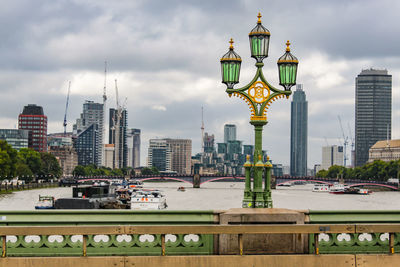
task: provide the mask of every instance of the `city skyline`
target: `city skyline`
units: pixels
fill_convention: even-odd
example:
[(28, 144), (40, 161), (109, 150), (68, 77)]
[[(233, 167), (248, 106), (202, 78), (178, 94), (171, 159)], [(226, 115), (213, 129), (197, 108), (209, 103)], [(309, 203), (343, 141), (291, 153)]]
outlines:
[[(145, 3), (122, 3), (110, 5), (96, 1), (75, 2), (71, 5), (43, 1), (38, 4), (22, 1), (9, 1), (4, 7), (3, 24), (8, 26), (1, 30), (5, 38), (0, 53), (4, 60), (0, 64), (0, 82), (2, 89), (0, 128), (16, 128), (18, 115), (25, 105), (33, 103), (42, 106), (48, 117), (48, 133), (61, 132), (68, 82), (72, 81), (67, 131), (71, 131), (73, 122), (78, 118), (85, 99), (102, 104), (104, 60), (108, 60), (107, 108), (115, 104), (113, 79), (117, 77), (121, 97), (128, 97), (129, 127), (142, 129), (141, 155), (146, 155), (149, 138), (192, 138), (193, 154), (201, 151), (200, 129), (201, 125), (201, 106), (204, 106), (205, 132), (215, 135), (216, 142), (223, 141), (223, 124), (237, 124), (237, 139), (252, 145), (254, 137), (246, 105), (237, 99), (229, 99), (220, 81), (219, 58), (227, 49), (230, 36), (235, 39), (235, 49), (243, 58), (241, 84), (249, 79), (254, 70), (254, 61), (249, 55), (248, 33), (255, 24), (257, 12), (262, 12), (264, 25), (271, 31), (270, 57), (265, 60), (267, 77), (276, 87), (278, 77), (276, 61), (282, 52), (287, 39), (291, 40), (293, 53), (300, 59), (298, 82), (305, 85), (309, 107), (309, 147), (308, 168), (320, 162), (320, 152), (326, 136), (330, 145), (341, 145), (338, 140), (342, 136), (337, 116), (341, 115), (346, 135), (349, 122), (354, 136), (354, 78), (361, 70), (370, 68), (387, 69), (393, 75), (392, 100), (392, 139), (400, 138), (399, 54), (395, 45), (399, 28), (392, 13), (400, 7), (396, 1), (375, 2), (371, 1), (330, 2), (301, 4), (289, 1), (291, 7), (282, 13), (284, 3), (275, 2), (252, 6), (244, 1), (229, 2), (232, 10), (228, 15), (242, 18), (228, 21), (224, 3), (204, 2), (171, 5), (163, 2)], [(274, 102), (269, 110), (268, 123), (265, 129), (263, 146), (274, 162), (289, 165), (290, 157), (290, 100)], [(370, 24), (371, 14), (386, 14)], [(276, 138), (280, 142), (269, 142)], [(145, 164), (143, 156), (141, 165)], [(298, 12), (300, 4), (302, 12)]]

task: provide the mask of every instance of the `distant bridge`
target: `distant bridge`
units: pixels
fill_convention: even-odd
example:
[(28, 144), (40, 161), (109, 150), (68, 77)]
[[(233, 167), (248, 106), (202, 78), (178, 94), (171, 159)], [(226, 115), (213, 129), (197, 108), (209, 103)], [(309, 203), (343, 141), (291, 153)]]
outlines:
[[(186, 183), (193, 185), (197, 184), (199, 186), (209, 182), (227, 181), (230, 182), (243, 182), (246, 178), (242, 176), (211, 175), (206, 175), (198, 176), (196, 181), (195, 176), (191, 175), (175, 175), (169, 174), (167, 175), (156, 175), (158, 176), (148, 175), (137, 176), (133, 178), (142, 181), (174, 181)], [(291, 183), (299, 182), (316, 183), (332, 185), (335, 183), (339, 182), (339, 180), (335, 178), (317, 178), (309, 176), (305, 177), (283, 176), (274, 177), (277, 186)], [(398, 185), (396, 184), (384, 182), (380, 182), (369, 180), (364, 180), (348, 179), (343, 182), (351, 187), (358, 186), (373, 186), (387, 188), (393, 190), (399, 190)], [(76, 183), (77, 180), (81, 182), (91, 180), (101, 181), (105, 181), (115, 179), (121, 179), (124, 177), (114, 177), (99, 176), (95, 177), (74, 177), (73, 181)]]

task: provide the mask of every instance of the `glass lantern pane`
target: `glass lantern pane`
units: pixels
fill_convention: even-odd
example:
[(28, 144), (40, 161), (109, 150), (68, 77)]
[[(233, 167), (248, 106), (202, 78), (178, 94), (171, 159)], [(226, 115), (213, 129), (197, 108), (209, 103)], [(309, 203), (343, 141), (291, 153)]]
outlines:
[(266, 57), (268, 56), (269, 44), (269, 36), (267, 37), (265, 37), (264, 42), (264, 48), (263, 55), (267, 56)]

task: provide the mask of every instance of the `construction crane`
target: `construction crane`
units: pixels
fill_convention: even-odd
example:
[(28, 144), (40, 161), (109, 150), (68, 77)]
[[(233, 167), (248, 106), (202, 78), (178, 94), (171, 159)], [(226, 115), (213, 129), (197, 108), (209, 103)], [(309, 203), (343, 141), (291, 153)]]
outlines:
[(351, 147), (351, 151), (354, 151), (355, 141), (355, 139), (352, 134), (350, 123), (348, 123), (348, 127), (350, 135)]
[(70, 89), (71, 85), (71, 81), (69, 81), (69, 83), (67, 97), (65, 111), (63, 124), (64, 128), (64, 138), (66, 135), (67, 119), (67, 112), (69, 103)]
[(201, 139), (202, 153), (206, 152), (204, 150), (204, 127), (203, 112), (203, 105), (201, 108), (201, 116), (202, 120), (201, 127)]
[(120, 155), (120, 126), (122, 114), (122, 108), (119, 103), (119, 97), (118, 92), (117, 79), (115, 79), (116, 100), (116, 121), (114, 124), (114, 139), (115, 137), (114, 144), (114, 163), (115, 161), (114, 167), (120, 168), (121, 166), (119, 157)]
[(103, 143), (101, 151), (102, 153), (102, 157), (101, 155), (102, 161), (102, 165), (105, 165), (105, 148), (104, 144), (106, 143), (106, 120), (106, 113), (107, 115), (106, 106), (107, 99), (106, 90), (106, 84), (107, 78), (106, 80), (107, 74), (107, 61), (105, 61), (104, 64), (105, 68), (104, 69), (104, 78), (103, 97), (103, 119), (102, 138), (102, 143)]
[(345, 136), (344, 131), (343, 129), (341, 119), (339, 114), (338, 117), (338, 118), (340, 126), (342, 133), (343, 140), (344, 154), (344, 166), (348, 166), (346, 165), (347, 161), (347, 150), (348, 138), (349, 137)]

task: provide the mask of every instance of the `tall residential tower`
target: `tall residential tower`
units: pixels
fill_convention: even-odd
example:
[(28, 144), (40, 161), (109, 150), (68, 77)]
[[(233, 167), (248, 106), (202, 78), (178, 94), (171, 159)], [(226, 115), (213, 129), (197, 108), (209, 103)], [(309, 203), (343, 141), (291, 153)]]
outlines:
[(224, 143), (228, 143), (228, 141), (231, 141), (236, 140), (236, 125), (232, 124), (225, 124), (224, 127)]
[(308, 134), (307, 130), (308, 126), (308, 103), (306, 100), (306, 96), (303, 90), (302, 84), (298, 84), (296, 90), (293, 95), (293, 99), (291, 103), (291, 134), (290, 157), (290, 175), (295, 176), (307, 176), (307, 144)]
[[(73, 125), (73, 130), (75, 135), (78, 135), (79, 143), (75, 143), (76, 149), (79, 145), (80, 150), (77, 149), (79, 164), (81, 165), (94, 164), (100, 167), (102, 163), (103, 141), (103, 104), (97, 103), (92, 102), (94, 101), (86, 101), (83, 105), (83, 111), (80, 116), (81, 117), (76, 120), (76, 124)], [(88, 141), (88, 138), (93, 138), (87, 146), (86, 145), (86, 141)], [(86, 153), (82, 154), (78, 151), (91, 151), (90, 153)], [(81, 163), (86, 162), (83, 164)]]
[(377, 141), (382, 140), (391, 139), (391, 113), (392, 99), (392, 76), (388, 74), (388, 70), (378, 70), (370, 68), (372, 69), (363, 70), (356, 78), (355, 117), (355, 166), (363, 166), (368, 160), (369, 150)]

